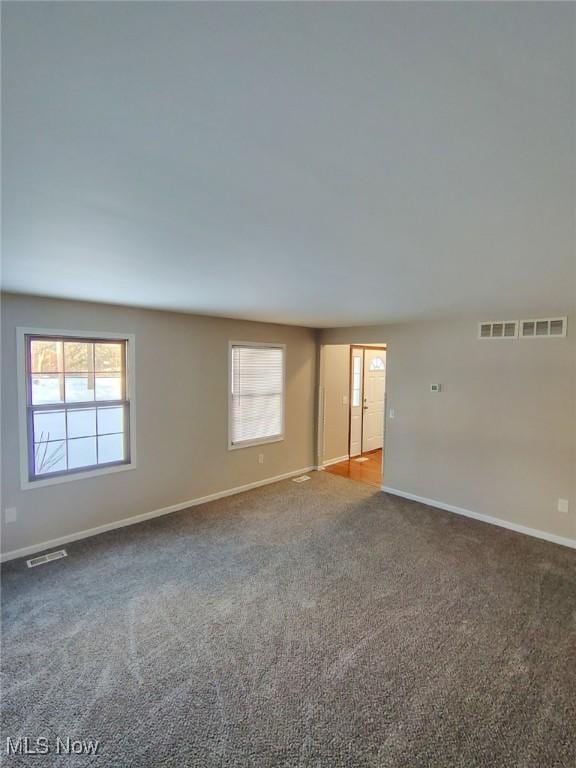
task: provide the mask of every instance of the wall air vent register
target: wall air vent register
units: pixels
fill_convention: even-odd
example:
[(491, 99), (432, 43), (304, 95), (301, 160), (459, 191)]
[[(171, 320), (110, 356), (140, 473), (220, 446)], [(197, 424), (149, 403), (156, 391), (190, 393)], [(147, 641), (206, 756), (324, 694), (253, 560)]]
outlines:
[(515, 321), (490, 321), (478, 323), (478, 338), (483, 340), (490, 339), (546, 338), (563, 337), (567, 336), (567, 317), (535, 319)]
[(518, 321), (493, 321), (491, 322), (483, 322), (479, 324), (479, 339), (509, 339), (518, 337)]
[(566, 337), (567, 317), (556, 318), (525, 320), (520, 321), (520, 338), (537, 338)]

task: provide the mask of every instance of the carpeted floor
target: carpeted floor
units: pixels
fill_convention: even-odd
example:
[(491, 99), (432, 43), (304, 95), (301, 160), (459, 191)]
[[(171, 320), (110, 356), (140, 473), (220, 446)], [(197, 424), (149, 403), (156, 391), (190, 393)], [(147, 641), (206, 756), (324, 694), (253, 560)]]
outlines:
[[(311, 481), (300, 485), (287, 481), (67, 546), (69, 558), (29, 571), (22, 560), (3, 567), (3, 764), (41, 766), (172, 766), (266, 768), (271, 766), (333, 768), (361, 766), (547, 768), (576, 766), (576, 552), (384, 494), (370, 487), (326, 473), (313, 473)], [(6, 737), (47, 736), (52, 750), (57, 736), (101, 741), (96, 757), (6, 756)]]

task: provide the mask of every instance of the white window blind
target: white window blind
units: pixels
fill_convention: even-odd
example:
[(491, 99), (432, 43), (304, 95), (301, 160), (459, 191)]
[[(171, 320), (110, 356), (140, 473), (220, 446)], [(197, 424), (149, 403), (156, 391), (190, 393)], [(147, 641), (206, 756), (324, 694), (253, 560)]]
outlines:
[(234, 447), (282, 439), (284, 419), (284, 382), (285, 348), (281, 345), (259, 345), (247, 343), (231, 343), (230, 447)]

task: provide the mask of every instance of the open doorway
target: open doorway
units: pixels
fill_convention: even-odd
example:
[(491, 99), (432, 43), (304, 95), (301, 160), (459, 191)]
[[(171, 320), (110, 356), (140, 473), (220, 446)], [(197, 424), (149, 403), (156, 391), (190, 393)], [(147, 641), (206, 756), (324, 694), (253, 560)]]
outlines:
[(351, 345), (325, 345), (322, 354), (321, 417), (320, 428), (322, 437), (319, 446), (322, 468), (329, 472), (378, 487), (382, 486), (383, 474), (386, 386), (386, 346), (382, 344), (355, 344)]

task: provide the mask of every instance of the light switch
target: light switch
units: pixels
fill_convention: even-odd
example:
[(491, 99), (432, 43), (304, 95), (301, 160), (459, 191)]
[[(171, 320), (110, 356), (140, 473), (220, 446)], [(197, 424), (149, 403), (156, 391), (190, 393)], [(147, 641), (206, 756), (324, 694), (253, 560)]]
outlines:
[(395, 417), (395, 410), (394, 408), (390, 408), (389, 411), (389, 417), (390, 419), (394, 419)]
[(557, 507), (558, 511), (562, 513), (567, 514), (569, 510), (569, 503), (568, 499), (565, 499), (559, 498)]

